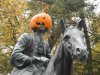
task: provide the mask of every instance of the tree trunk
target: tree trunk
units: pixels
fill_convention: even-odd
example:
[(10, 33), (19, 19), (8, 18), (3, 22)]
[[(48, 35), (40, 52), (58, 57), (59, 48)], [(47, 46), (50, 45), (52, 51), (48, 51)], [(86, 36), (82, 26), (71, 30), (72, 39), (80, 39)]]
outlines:
[(90, 43), (89, 37), (86, 24), (85, 21), (84, 14), (82, 14), (81, 17), (82, 21), (81, 24), (84, 30), (84, 33), (86, 41), (88, 52), (89, 52), (87, 65), (88, 65), (88, 75), (93, 75), (92, 70), (92, 52), (90, 51), (92, 51)]

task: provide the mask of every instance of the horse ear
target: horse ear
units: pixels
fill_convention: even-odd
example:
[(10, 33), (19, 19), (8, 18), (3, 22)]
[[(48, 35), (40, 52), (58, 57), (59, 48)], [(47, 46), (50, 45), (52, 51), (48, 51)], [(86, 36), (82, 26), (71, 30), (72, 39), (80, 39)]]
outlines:
[(80, 20), (78, 24), (76, 25), (79, 30), (81, 30), (83, 25), (83, 20)]
[(64, 35), (64, 31), (66, 30), (66, 27), (65, 27), (63, 19), (60, 20), (61, 27), (61, 31)]

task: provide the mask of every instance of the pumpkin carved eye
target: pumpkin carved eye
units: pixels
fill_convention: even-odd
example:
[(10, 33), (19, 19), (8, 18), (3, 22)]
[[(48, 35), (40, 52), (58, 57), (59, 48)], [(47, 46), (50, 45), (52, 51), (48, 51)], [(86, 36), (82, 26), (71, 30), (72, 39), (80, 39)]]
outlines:
[(46, 17), (42, 18), (45, 19), (45, 18)]

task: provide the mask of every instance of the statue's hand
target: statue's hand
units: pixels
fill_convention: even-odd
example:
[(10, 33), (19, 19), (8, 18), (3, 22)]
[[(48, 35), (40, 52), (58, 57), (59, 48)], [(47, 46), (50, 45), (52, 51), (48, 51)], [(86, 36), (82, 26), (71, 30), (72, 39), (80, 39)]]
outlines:
[(44, 62), (49, 61), (49, 59), (45, 57), (40, 57), (40, 60)]
[(33, 57), (34, 59), (38, 60), (42, 59), (40, 57), (34, 56)]
[(41, 61), (43, 62), (43, 66), (46, 68), (49, 62), (49, 59), (45, 57), (41, 57)]
[(34, 63), (35, 64), (39, 64), (37, 63), (41, 62), (40, 57), (34, 56), (32, 58), (32, 65)]
[(49, 62), (49, 59), (45, 57), (41, 57), (33, 56), (33, 63), (38, 64), (39, 63), (43, 63), (44, 67), (46, 67)]
[(41, 57), (33, 56), (34, 59), (40, 61), (45, 62), (49, 60), (49, 59), (45, 57)]

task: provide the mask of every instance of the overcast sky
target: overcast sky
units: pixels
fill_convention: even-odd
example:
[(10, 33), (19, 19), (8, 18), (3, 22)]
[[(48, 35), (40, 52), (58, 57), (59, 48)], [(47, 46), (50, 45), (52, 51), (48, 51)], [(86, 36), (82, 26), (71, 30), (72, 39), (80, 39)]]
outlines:
[(91, 3), (91, 4), (95, 5), (95, 7), (94, 11), (96, 14), (100, 14), (100, 0), (87, 0), (87, 3)]
[[(87, 5), (88, 4), (92, 4), (96, 6), (95, 7), (94, 11), (97, 15), (100, 14), (100, 0), (86, 0)], [(30, 1), (32, 0), (27, 0)]]

